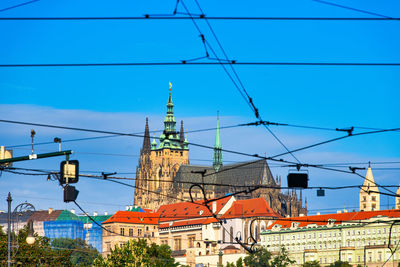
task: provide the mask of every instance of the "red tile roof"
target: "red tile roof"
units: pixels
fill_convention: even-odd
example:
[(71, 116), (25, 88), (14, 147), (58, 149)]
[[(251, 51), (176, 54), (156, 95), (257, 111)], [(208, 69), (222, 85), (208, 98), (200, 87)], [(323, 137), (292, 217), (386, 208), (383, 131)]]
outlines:
[(221, 216), (221, 219), (240, 218), (246, 217), (263, 216), (269, 216), (277, 218), (281, 218), (281, 216), (277, 213), (271, 209), (267, 202), (264, 198), (254, 198), (256, 199), (237, 200), (233, 204), (223, 216)]
[(122, 223), (143, 224), (150, 224), (154, 225), (158, 224), (158, 222), (160, 215), (159, 213), (142, 212), (122, 211), (117, 211), (116, 213), (107, 220), (103, 222), (103, 224), (110, 223)]
[[(194, 203), (190, 202), (183, 202), (163, 205), (158, 209), (157, 213), (161, 214), (160, 222), (181, 220), (205, 217), (211, 217), (212, 215), (207, 207), (203, 206), (204, 201), (195, 201)], [(216, 201), (216, 214), (224, 207), (231, 197), (227, 197)], [(213, 202), (209, 202), (207, 205), (209, 206), (212, 211)]]
[(334, 224), (341, 224), (342, 222), (353, 221), (366, 220), (375, 217), (379, 217), (379, 216), (383, 217), (400, 218), (400, 210), (399, 209), (395, 210), (368, 211), (349, 212), (343, 213), (328, 214), (308, 216), (299, 217), (283, 218), (280, 220), (276, 220), (272, 225), (267, 228), (270, 229), (275, 225), (278, 224), (282, 226), (282, 228), (290, 228), (292, 222), (297, 222), (299, 223), (298, 227), (304, 227), (310, 224), (323, 225), (327, 225), (329, 219), (334, 220)]

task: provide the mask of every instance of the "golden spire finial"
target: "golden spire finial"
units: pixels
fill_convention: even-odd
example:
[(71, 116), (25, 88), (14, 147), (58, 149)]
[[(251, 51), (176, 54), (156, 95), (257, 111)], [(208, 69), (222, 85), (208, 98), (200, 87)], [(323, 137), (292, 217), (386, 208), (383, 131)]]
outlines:
[(170, 81), (169, 83), (169, 91), (171, 91), (172, 87), (172, 83)]

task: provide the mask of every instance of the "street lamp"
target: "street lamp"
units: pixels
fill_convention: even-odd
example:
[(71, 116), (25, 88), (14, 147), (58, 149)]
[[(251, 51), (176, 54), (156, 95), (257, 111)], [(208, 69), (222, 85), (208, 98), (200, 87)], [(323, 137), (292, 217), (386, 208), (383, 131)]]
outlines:
[(35, 237), (33, 235), (33, 222), (34, 221), (30, 220), (28, 222), (28, 235), (26, 239), (27, 244), (32, 245), (33, 245), (35, 241)]
[[(24, 213), (29, 211), (34, 212), (36, 208), (31, 204), (26, 202), (21, 204), (17, 205), (11, 214), (11, 205), (12, 199), (10, 191), (7, 198), (8, 206), (8, 255), (7, 266), (10, 267), (11, 265), (11, 249), (13, 252), (13, 256), (15, 255), (18, 249), (18, 245), (19, 244), (15, 245), (15, 238), (18, 244), (18, 233), (19, 217), (23, 215)], [(28, 235), (26, 239), (27, 244), (32, 245), (35, 241), (33, 234), (33, 221), (29, 220), (28, 223)], [(11, 232), (15, 232), (15, 233), (11, 240)], [(17, 226), (15, 230), (15, 221)], [(16, 251), (13, 249), (16, 248)], [(16, 215), (16, 220), (15, 218)]]

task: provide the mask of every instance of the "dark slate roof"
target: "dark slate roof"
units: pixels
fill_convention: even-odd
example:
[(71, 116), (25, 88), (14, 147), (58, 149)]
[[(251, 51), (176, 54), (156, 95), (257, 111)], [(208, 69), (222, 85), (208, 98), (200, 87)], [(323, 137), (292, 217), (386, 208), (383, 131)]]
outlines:
[(35, 211), (29, 219), (35, 221), (55, 221), (58, 217), (61, 214), (62, 210), (42, 210), (38, 211)]
[[(198, 173), (192, 173), (195, 172), (205, 171), (204, 183), (227, 184), (236, 186), (261, 185), (276, 185), (269, 167), (265, 160), (259, 160), (257, 161), (246, 162), (227, 165), (223, 165), (218, 172), (215, 172), (214, 168), (209, 166), (181, 165), (174, 179), (176, 188), (189, 189), (193, 183), (202, 183), (202, 175)], [(216, 193), (221, 190), (225, 192), (227, 187), (216, 186), (218, 187), (209, 186), (205, 189), (212, 190), (216, 190)], [(184, 182), (186, 183), (179, 183)]]
[[(33, 211), (25, 211), (27, 212), (23, 212), (19, 213), (18, 211), (18, 221), (21, 222), (27, 222), (30, 216), (32, 215)], [(0, 224), (7, 224), (8, 218), (8, 213), (6, 212), (2, 213), (0, 213)], [(17, 220), (15, 216), (12, 217), (13, 220)]]

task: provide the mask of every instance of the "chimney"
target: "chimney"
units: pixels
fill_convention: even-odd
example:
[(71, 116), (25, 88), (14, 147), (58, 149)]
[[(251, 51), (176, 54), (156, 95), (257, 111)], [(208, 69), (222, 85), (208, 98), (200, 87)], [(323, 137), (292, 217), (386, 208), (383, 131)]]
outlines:
[(126, 211), (130, 210), (129, 209), (129, 205), (126, 206)]
[[(299, 217), (304, 217), (304, 215), (305, 214), (301, 213), (300, 212)], [(318, 215), (319, 215), (319, 214), (318, 213)]]
[(317, 215), (321, 215), (320, 212), (317, 212)]
[(75, 214), (75, 210), (73, 209), (72, 208), (70, 212), (74, 214)]
[(347, 209), (343, 209), (343, 213), (347, 213), (348, 212)]
[(53, 208), (49, 208), (48, 210), (48, 214), (51, 214), (53, 212)]
[(104, 215), (108, 215), (108, 212), (106, 211), (105, 210)]
[(337, 210), (337, 214), (338, 214), (342, 213), (341, 210)]
[(95, 211), (93, 214), (93, 216), (97, 216), (99, 214)]
[(217, 205), (216, 201), (213, 201), (212, 204), (212, 212), (215, 214), (217, 210)]

